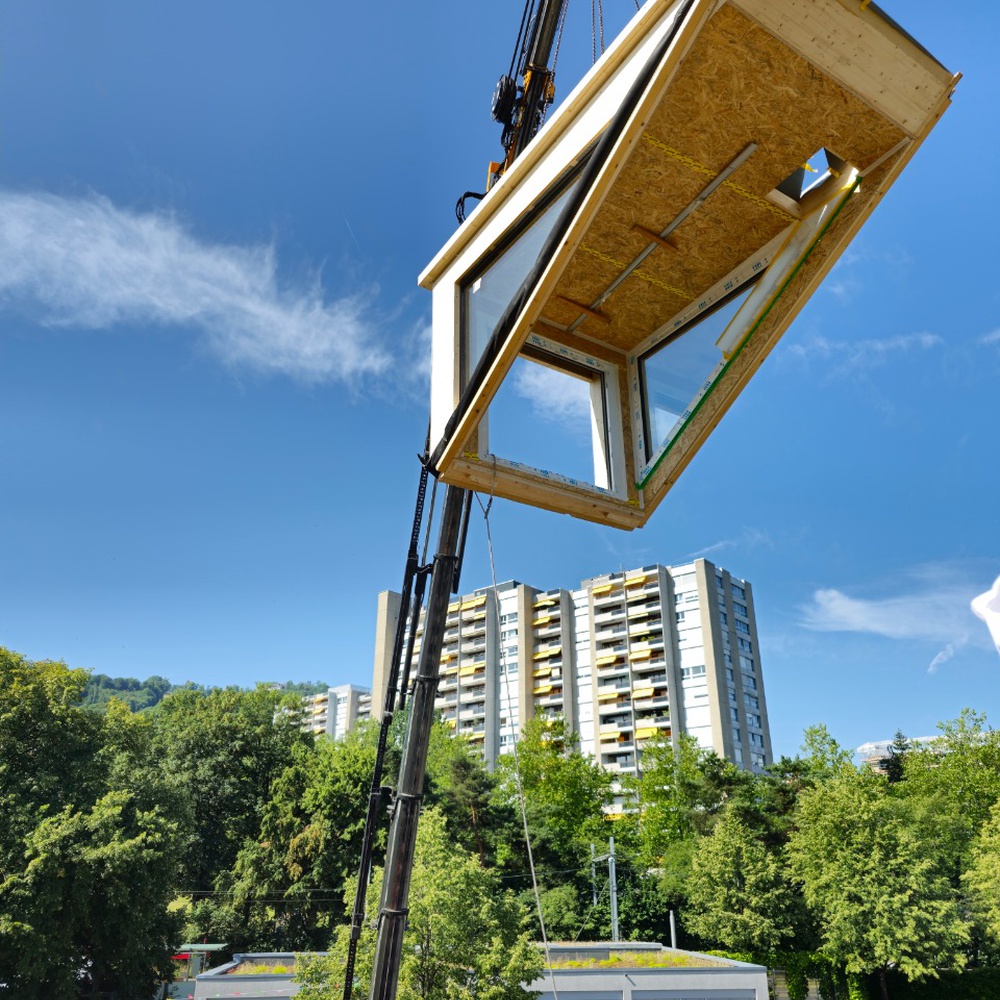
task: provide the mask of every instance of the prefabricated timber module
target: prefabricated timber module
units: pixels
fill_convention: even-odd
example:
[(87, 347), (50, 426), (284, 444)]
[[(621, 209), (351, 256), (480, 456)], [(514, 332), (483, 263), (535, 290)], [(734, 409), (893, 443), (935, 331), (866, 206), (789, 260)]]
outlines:
[[(622, 528), (642, 526), (948, 107), (957, 78), (868, 0), (649, 0), (420, 276), (420, 285), (432, 291), (431, 463), (445, 482)], [(494, 455), (489, 442), (489, 408), (514, 362), (536, 364), (586, 383), (594, 461), (593, 478), (575, 478)]]

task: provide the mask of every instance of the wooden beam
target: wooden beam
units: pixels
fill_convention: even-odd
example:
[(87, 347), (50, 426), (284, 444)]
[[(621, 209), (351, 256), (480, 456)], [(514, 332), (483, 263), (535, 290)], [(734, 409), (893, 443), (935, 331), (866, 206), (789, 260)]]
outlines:
[(646, 238), (662, 247), (676, 251), (679, 247), (671, 240), (663, 237), (654, 231), (637, 223), (632, 225), (632, 230), (640, 233)]
[(610, 323), (610, 318), (604, 314), (583, 304), (561, 295), (553, 296), (576, 309), (588, 317), (596, 320), (606, 325)]

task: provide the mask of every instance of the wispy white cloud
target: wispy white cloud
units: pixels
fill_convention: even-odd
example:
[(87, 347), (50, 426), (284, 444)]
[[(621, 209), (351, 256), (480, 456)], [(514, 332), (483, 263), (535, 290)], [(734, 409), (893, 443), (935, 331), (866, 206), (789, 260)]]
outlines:
[(374, 290), (328, 301), (318, 274), (298, 283), (280, 281), (274, 245), (237, 246), (200, 240), (172, 214), (130, 212), (99, 196), (72, 198), (47, 194), (0, 191), (0, 307), (26, 314), (44, 325), (101, 329), (131, 324), (183, 327), (199, 331), (209, 350), (230, 367), (263, 373), (280, 373), (309, 382), (349, 381), (387, 371), (390, 355), (379, 340), (379, 322), (373, 307)]
[(931, 660), (927, 670), (932, 673), (968, 644), (983, 645), (969, 603), (981, 588), (981, 584), (949, 564), (929, 564), (912, 570), (898, 578), (896, 592), (886, 596), (870, 597), (852, 596), (837, 588), (816, 589), (810, 601), (800, 607), (800, 624), (807, 629), (823, 632), (851, 632), (875, 635), (892, 639), (926, 641), (942, 647)]
[(845, 302), (851, 301), (869, 282), (882, 282), (887, 278), (900, 281), (912, 269), (912, 257), (904, 250), (898, 247), (887, 250), (876, 250), (861, 240), (851, 245), (837, 262), (829, 276), (821, 286), (821, 292)]
[(982, 336), (978, 340), (978, 342), (983, 345), (987, 345), (1000, 344), (1000, 329), (996, 329)]
[(582, 379), (573, 377), (536, 363), (524, 363), (515, 367), (513, 384), (515, 392), (530, 403), (535, 413), (541, 418), (566, 425), (577, 432), (584, 428), (589, 434), (591, 406), (589, 384)]
[(848, 375), (877, 368), (898, 357), (930, 350), (944, 344), (943, 338), (934, 333), (920, 332), (883, 338), (872, 338), (864, 340), (834, 340), (818, 335), (803, 343), (792, 344), (787, 348), (790, 354), (805, 361), (820, 361), (827, 366), (831, 375)]
[(737, 536), (715, 542), (690, 554), (689, 558), (703, 557), (727, 550), (736, 549), (743, 551), (761, 547), (772, 547), (772, 538), (767, 531), (752, 527), (744, 527)]

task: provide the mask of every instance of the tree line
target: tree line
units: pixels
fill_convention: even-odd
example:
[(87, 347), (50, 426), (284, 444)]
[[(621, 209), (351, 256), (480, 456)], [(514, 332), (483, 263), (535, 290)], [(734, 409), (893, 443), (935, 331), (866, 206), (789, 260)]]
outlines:
[[(177, 686), (162, 676), (154, 675), (144, 679), (113, 677), (103, 674), (91, 674), (88, 678), (81, 697), (81, 704), (102, 712), (112, 700), (121, 701), (135, 712), (155, 707), (168, 694), (181, 688), (204, 692), (204, 687), (189, 681)], [(275, 685), (285, 694), (310, 695), (322, 693), (328, 690), (328, 685), (322, 681), (308, 682), (289, 682)]]
[[(621, 935), (627, 939), (668, 941), (670, 911), (675, 913), (680, 947), (725, 952), (788, 970), (792, 997), (804, 997), (806, 978), (816, 977), (827, 1000), (913, 995), (911, 984), (1000, 963), (1000, 737), (973, 711), (942, 725), (938, 741), (913, 748), (900, 736), (884, 774), (859, 766), (821, 726), (806, 731), (802, 752), (751, 775), (685, 738), (645, 748), (642, 776), (621, 783), (581, 752), (562, 720), (529, 722), (516, 749), (489, 772), (471, 746), (440, 725), (432, 733), (400, 999), (518, 1000), (540, 967), (541, 921), (549, 940), (608, 940), (611, 933), (607, 865), (592, 862), (614, 836)], [(88, 673), (0, 649), (0, 998), (61, 1000), (99, 994), (148, 1000), (157, 981), (171, 976), (170, 955), (182, 941), (223, 941), (235, 951), (331, 951), (331, 957), (304, 970), (303, 1000), (324, 994), (341, 973), (377, 739), (376, 727), (365, 724), (341, 740), (315, 739), (301, 729), (301, 699), (267, 687), (174, 690), (143, 712), (113, 698), (101, 714), (82, 705)], [(365, 996), (371, 933), (366, 929), (359, 958), (357, 996)], [(400, 731), (390, 737), (389, 783), (398, 760)], [(526, 859), (524, 824), (529, 831), (537, 889)], [(378, 871), (368, 892), (370, 915), (377, 910)], [(375, 856), (385, 842), (384, 815)], [(609, 822), (615, 799), (625, 807)]]

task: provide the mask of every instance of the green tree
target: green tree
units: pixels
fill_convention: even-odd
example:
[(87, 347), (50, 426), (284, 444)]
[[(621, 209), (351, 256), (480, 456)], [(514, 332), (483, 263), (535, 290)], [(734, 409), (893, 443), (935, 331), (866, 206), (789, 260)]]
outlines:
[(901, 729), (897, 729), (893, 739), (888, 748), (888, 753), (883, 765), (884, 773), (890, 783), (897, 783), (904, 779), (904, 768), (906, 755), (911, 750), (911, 744)]
[[(410, 891), (410, 911), (404, 942), (399, 984), (399, 1000), (530, 1000), (525, 986), (542, 972), (542, 956), (522, 928), (526, 914), (511, 892), (503, 890), (495, 873), (483, 867), (475, 854), (469, 854), (454, 843), (442, 812), (430, 807), (421, 814)], [(332, 989), (340, 989), (346, 957), (349, 928), (341, 926), (328, 958), (305, 963), (295, 978), (303, 984), (297, 996), (302, 1000), (327, 1000)], [(355, 993), (361, 997), (369, 992), (375, 932), (367, 925), (359, 944)], [(368, 909), (376, 911), (383, 873), (377, 869), (368, 893)], [(353, 886), (349, 886), (348, 898), (353, 900)]]
[(793, 896), (780, 862), (754, 835), (750, 828), (732, 812), (726, 812), (708, 837), (702, 839), (693, 860), (688, 897), (692, 912), (687, 919), (687, 924), (702, 937), (732, 951), (744, 951), (763, 956), (773, 952), (794, 935)]
[(978, 923), (989, 939), (995, 944), (1000, 944), (1000, 801), (993, 806), (989, 820), (984, 825), (971, 848), (969, 866), (962, 876), (963, 883), (969, 895), (973, 913)]
[[(555, 918), (560, 907), (565, 911), (557, 923), (561, 932), (570, 931), (569, 924), (590, 910), (590, 844), (603, 853), (610, 832), (604, 810), (613, 800), (611, 775), (576, 747), (576, 736), (562, 719), (535, 719), (528, 723), (518, 744), (517, 754), (502, 755), (496, 769), (497, 786), (494, 801), (498, 815), (507, 821), (498, 831), (496, 861), (506, 876), (521, 889), (521, 898), (532, 912), (538, 912), (527, 867), (520, 799), (522, 792), (536, 874), (543, 899), (543, 911)], [(577, 905), (567, 908), (564, 888), (573, 885)]]
[(941, 735), (932, 742), (910, 750), (905, 759), (906, 779), (899, 787), (916, 811), (922, 837), (937, 844), (945, 859), (949, 876), (957, 888), (962, 873), (968, 866), (973, 842), (989, 818), (991, 810), (1000, 797), (1000, 733), (988, 727), (985, 715), (965, 709), (958, 719), (939, 724)]
[(116, 702), (105, 719), (78, 707), (87, 674), (53, 662), (35, 663), (0, 648), (0, 883), (0, 981), (21, 1000), (61, 1000), (88, 991), (118, 991), (123, 996), (149, 996), (158, 974), (167, 972), (177, 926), (166, 910), (177, 875), (179, 826), (163, 805), (173, 800), (156, 769), (143, 769), (138, 761), (149, 745), (132, 725), (129, 709)]
[(205, 893), (219, 873), (231, 870), (243, 845), (259, 840), (261, 818), (272, 797), (272, 786), (292, 761), (294, 748), (310, 746), (313, 738), (302, 731), (295, 716), (278, 711), (283, 693), (261, 686), (251, 691), (230, 688), (207, 691), (184, 689), (174, 691), (154, 710), (152, 743), (162, 771), (185, 787), (191, 811), (191, 835), (185, 851), (183, 888)]
[(465, 739), (455, 736), (449, 728), (438, 722), (431, 729), (427, 759), (427, 781), (424, 800), (426, 804), (438, 806), (446, 818), (452, 838), (468, 850), (476, 852), (484, 863), (491, 863), (496, 854), (498, 831), (511, 823), (513, 817), (509, 803), (502, 803), (494, 797), (496, 782), (486, 768), (480, 753)]
[[(357, 871), (376, 749), (377, 728), (369, 724), (348, 733), (342, 741), (323, 740), (297, 748), (291, 763), (271, 785), (271, 796), (263, 808), (258, 835), (244, 844), (232, 867), (216, 877), (217, 903), (195, 907), (194, 924), (199, 930), (227, 941), (237, 950), (311, 950), (323, 947), (337, 923), (346, 916), (342, 900), (346, 880)], [(384, 827), (379, 830), (380, 841), (384, 844)]]
[(711, 751), (701, 747), (695, 738), (683, 733), (674, 744), (664, 741), (647, 744), (642, 754), (642, 775), (634, 787), (638, 806), (633, 818), (638, 825), (638, 844), (641, 857), (648, 866), (657, 866), (668, 853), (671, 845), (696, 835), (710, 833), (726, 802), (753, 786), (754, 777)]
[(613, 800), (611, 775), (577, 748), (577, 737), (561, 717), (554, 719), (536, 718), (528, 722), (518, 743), (517, 754), (502, 754), (497, 765), (497, 795), (502, 806), (507, 806), (512, 813), (520, 814), (519, 795), (523, 792), (533, 843), (541, 855), (547, 853), (560, 864), (583, 865), (589, 863), (590, 843), (603, 843), (608, 835), (603, 811)]
[(831, 777), (801, 795), (797, 827), (788, 844), (790, 870), (802, 884), (804, 897), (819, 922), (823, 953), (850, 973), (879, 973), (884, 998), (888, 996), (885, 978), (886, 970), (895, 967), (909, 979), (921, 979), (964, 964), (963, 947), (969, 939), (968, 924), (959, 911), (957, 895), (942, 870), (941, 858), (927, 841), (920, 838), (910, 804), (892, 795), (886, 778), (845, 764)]

